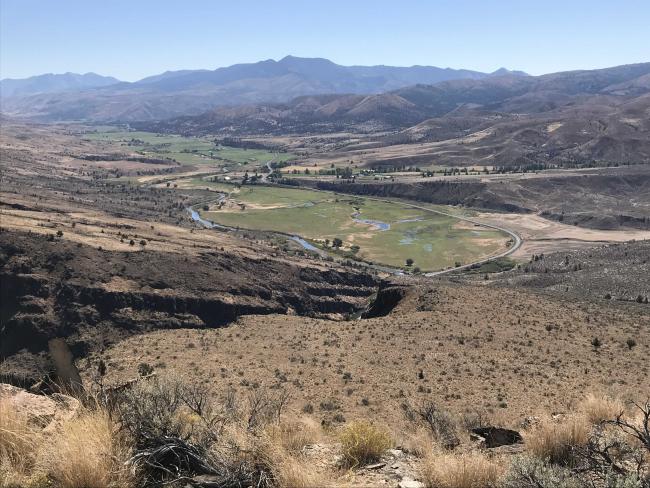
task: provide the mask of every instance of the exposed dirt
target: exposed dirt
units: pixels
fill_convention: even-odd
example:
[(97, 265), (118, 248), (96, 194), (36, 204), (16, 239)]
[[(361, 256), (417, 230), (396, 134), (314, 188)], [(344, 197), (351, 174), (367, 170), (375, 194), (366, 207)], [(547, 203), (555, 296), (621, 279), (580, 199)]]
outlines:
[[(423, 282), (409, 291), (404, 299), (386, 317), (340, 322), (282, 315), (244, 316), (229, 328), (212, 330), (158, 330), (110, 346), (105, 353), (80, 362), (86, 379), (91, 378), (100, 356), (108, 363), (107, 381), (117, 383), (137, 376), (138, 364), (147, 362), (160, 372), (172, 369), (199, 383), (208, 384), (220, 392), (232, 388), (244, 395), (258, 387), (285, 387), (291, 392), (290, 410), (297, 413), (308, 405), (314, 408), (313, 418), (327, 423), (358, 418), (371, 418), (399, 429), (402, 403), (429, 399), (454, 412), (475, 411), (513, 424), (539, 411), (562, 412), (589, 391), (602, 391), (633, 398), (650, 391), (650, 369), (645, 359), (650, 352), (650, 308), (631, 304), (623, 308), (607, 302), (596, 303), (511, 289)], [(598, 351), (590, 344), (595, 336), (603, 342)], [(629, 350), (625, 342), (632, 337), (637, 345)]]
[(607, 243), (626, 242), (624, 241), (650, 239), (650, 230), (634, 229), (604, 230), (583, 228), (578, 226), (552, 220), (536, 214), (496, 213), (480, 212), (475, 218), (479, 221), (503, 226), (516, 232), (523, 238), (523, 244), (512, 256), (518, 259), (528, 259), (531, 255), (590, 248)]
[[(1, 354), (4, 359), (24, 349), (37, 354), (47, 349), (48, 339), (66, 337), (76, 356), (100, 348), (122, 337), (158, 328), (207, 327), (222, 327), (244, 314), (286, 313), (341, 318), (363, 307), (377, 283), (375, 277), (352, 270), (344, 270), (272, 257), (260, 249), (255, 257), (231, 250), (207, 249), (183, 256), (173, 253), (148, 250), (135, 251), (114, 251), (102, 250), (65, 239), (4, 230), (0, 235), (0, 279), (2, 283), (2, 303), (11, 305), (2, 308), (3, 336)], [(26, 365), (26, 371), (34, 375), (41, 364)]]

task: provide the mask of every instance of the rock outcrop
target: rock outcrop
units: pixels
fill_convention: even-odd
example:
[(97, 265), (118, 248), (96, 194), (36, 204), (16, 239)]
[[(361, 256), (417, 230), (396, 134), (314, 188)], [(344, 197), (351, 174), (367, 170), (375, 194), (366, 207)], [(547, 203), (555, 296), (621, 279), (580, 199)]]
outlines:
[(20, 414), (27, 414), (28, 420), (34, 427), (41, 428), (46, 432), (51, 432), (58, 426), (75, 416), (80, 408), (80, 402), (76, 399), (70, 396), (57, 393), (47, 396), (33, 394), (23, 389), (8, 384), (0, 383), (0, 406), (8, 406)]
[(303, 260), (278, 258), (262, 254), (256, 258), (231, 252), (207, 252), (197, 255), (155, 252), (112, 252), (80, 245), (64, 240), (48, 240), (45, 236), (4, 231), (0, 235), (0, 273), (3, 328), (0, 339), (0, 361), (4, 361), (22, 351), (32, 358), (32, 364), (13, 364), (10, 370), (20, 370), (33, 381), (39, 371), (51, 369), (43, 355), (51, 338), (65, 338), (75, 358), (82, 357), (90, 351), (129, 335), (164, 328), (222, 327), (244, 315), (252, 314), (291, 313), (305, 316), (342, 318), (361, 309), (380, 281), (375, 276), (359, 270)]

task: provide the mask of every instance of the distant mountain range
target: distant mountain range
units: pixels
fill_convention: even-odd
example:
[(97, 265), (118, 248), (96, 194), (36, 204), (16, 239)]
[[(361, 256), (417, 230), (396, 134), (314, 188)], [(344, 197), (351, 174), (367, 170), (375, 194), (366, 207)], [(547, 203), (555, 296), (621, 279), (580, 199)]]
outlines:
[(62, 74), (45, 74), (31, 77), (24, 79), (4, 79), (0, 81), (0, 95), (2, 98), (17, 97), (23, 97), (38, 94), (67, 92), (108, 86), (121, 82), (117, 79), (109, 76), (102, 76), (94, 73), (78, 74), (69, 72)]
[(376, 94), (418, 84), (432, 84), (452, 80), (475, 80), (498, 76), (527, 76), (522, 72), (511, 72), (503, 68), (492, 73), (427, 66), (398, 67), (384, 66), (342, 66), (321, 58), (303, 58), (288, 56), (279, 61), (269, 60), (210, 70), (188, 70), (167, 72), (130, 83), (93, 74), (77, 75), (69, 73), (62, 75), (43, 75), (22, 80), (2, 80), (3, 112), (8, 115), (35, 118), (46, 121), (69, 120), (103, 121), (131, 121), (158, 120), (183, 115), (201, 114), (215, 107), (257, 103), (276, 103), (285, 102), (299, 96), (329, 94)]
[(586, 107), (613, 106), (650, 93), (650, 62), (597, 70), (564, 72), (538, 76), (490, 76), (478, 79), (465, 79), (446, 81), (435, 84), (417, 84), (378, 94), (337, 94), (302, 96), (283, 103), (267, 103), (220, 107), (196, 116), (180, 117), (151, 124), (162, 128), (167, 126), (186, 131), (205, 131), (266, 132), (321, 131), (330, 126), (372, 124), (382, 130), (406, 128), (433, 118), (503, 117), (507, 114), (518, 117), (529, 115), (563, 111), (567, 109), (582, 110)]
[(381, 145), (418, 144), (422, 147), (417, 156), (394, 157), (392, 161), (378, 160), (377, 164), (415, 165), (435, 160), (442, 164), (482, 164), (511, 165), (545, 163), (584, 164), (595, 160), (625, 163), (650, 162), (650, 62), (597, 70), (564, 72), (539, 76), (506, 75), (446, 81), (431, 85), (418, 84), (379, 94), (303, 96), (284, 103), (252, 104), (234, 107), (220, 107), (197, 116), (186, 116), (158, 122), (142, 122), (133, 126), (161, 132), (226, 135), (350, 132), (378, 134), (368, 148), (358, 148), (361, 152)]

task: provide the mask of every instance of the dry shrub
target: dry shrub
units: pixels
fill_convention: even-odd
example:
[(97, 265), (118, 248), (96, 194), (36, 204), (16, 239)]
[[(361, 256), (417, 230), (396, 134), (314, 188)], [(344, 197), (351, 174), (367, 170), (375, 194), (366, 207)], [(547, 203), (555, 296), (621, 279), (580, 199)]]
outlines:
[(313, 463), (309, 463), (299, 457), (293, 456), (287, 452), (280, 446), (271, 444), (266, 446), (264, 456), (265, 463), (272, 476), (274, 482), (274, 486), (281, 488), (316, 488), (324, 486), (324, 481), (313, 468)]
[(356, 421), (345, 427), (340, 437), (342, 448), (343, 461), (347, 466), (354, 467), (378, 461), (384, 453), (391, 445), (391, 439), (389, 435), (385, 430), (381, 429), (366, 421)]
[(430, 454), (423, 463), (422, 472), (423, 481), (427, 487), (434, 488), (489, 488), (497, 486), (503, 471), (501, 465), (489, 459), (482, 453), (475, 451), (463, 453), (451, 453), (447, 452)]
[(29, 424), (27, 415), (22, 414), (15, 409), (13, 404), (8, 399), (0, 399), (0, 487), (29, 486), (34, 484), (33, 472), (35, 459), (34, 455), (41, 438), (40, 432)]
[(293, 453), (298, 453), (302, 451), (304, 447), (318, 442), (321, 437), (318, 424), (314, 421), (310, 419), (301, 419), (296, 421), (286, 422), (286, 421), (276, 425), (272, 425), (267, 428), (267, 433), (274, 442), (279, 444), (287, 451)]
[(402, 446), (403, 450), (419, 458), (423, 458), (432, 453), (436, 447), (432, 439), (430, 432), (425, 427), (418, 427), (414, 431), (403, 438), (397, 439), (399, 440), (398, 445)]
[(461, 442), (458, 420), (455, 416), (445, 410), (438, 407), (435, 403), (429, 401), (425, 401), (415, 408), (411, 407), (407, 402), (402, 405), (405, 416), (409, 421), (427, 427), (436, 443), (447, 449), (452, 449), (458, 446)]
[(580, 405), (580, 410), (585, 416), (588, 422), (595, 425), (607, 420), (613, 420), (625, 410), (624, 405), (618, 400), (605, 395), (600, 395), (588, 394)]
[[(262, 431), (250, 430), (246, 421), (229, 423), (222, 428), (219, 445), (214, 447), (213, 454), (233, 466), (240, 466), (254, 474), (252, 479), (257, 486), (312, 488), (325, 486), (325, 480), (302, 455), (301, 451), (304, 446), (311, 444), (319, 437), (313, 425), (299, 421), (269, 425)], [(300, 431), (302, 426), (305, 432)]]
[(117, 426), (106, 411), (100, 408), (84, 410), (74, 418), (66, 422), (44, 442), (38, 456), (37, 469), (51, 478), (62, 488), (121, 488), (134, 486), (134, 480), (125, 465), (130, 456), (130, 446), (118, 431)]
[(527, 456), (518, 456), (513, 459), (507, 473), (502, 481), (501, 488), (582, 488), (584, 485), (572, 475), (571, 471), (565, 468), (553, 465), (550, 465), (539, 459)]
[(563, 465), (571, 465), (574, 460), (575, 449), (588, 443), (590, 429), (585, 417), (574, 415), (560, 421), (544, 420), (529, 431), (524, 433), (524, 438), (528, 451), (535, 456), (543, 460), (547, 460), (552, 463)]

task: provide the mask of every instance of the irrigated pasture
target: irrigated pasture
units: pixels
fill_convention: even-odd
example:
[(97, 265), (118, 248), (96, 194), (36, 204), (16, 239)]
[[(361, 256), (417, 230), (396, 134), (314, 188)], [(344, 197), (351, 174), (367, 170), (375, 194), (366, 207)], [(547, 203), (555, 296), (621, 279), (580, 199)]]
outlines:
[(286, 161), (295, 157), (292, 153), (276, 153), (261, 149), (249, 149), (224, 146), (207, 137), (186, 137), (178, 135), (158, 134), (149, 132), (116, 130), (108, 128), (94, 133), (85, 134), (84, 137), (90, 140), (118, 143), (146, 156), (164, 159), (171, 159), (183, 164), (200, 164), (225, 162), (236, 163), (241, 166), (248, 165), (260, 166), (271, 160), (278, 161)]
[[(224, 192), (227, 196), (216, 199), (201, 210), (202, 217), (226, 226), (258, 230), (268, 230), (298, 235), (329, 251), (381, 264), (399, 267), (405, 265), (407, 260), (413, 260), (412, 266), (425, 271), (436, 270), (462, 263), (472, 262), (504, 249), (508, 237), (500, 232), (471, 224), (449, 216), (396, 203), (339, 195), (330, 192), (258, 186), (238, 187), (194, 179), (194, 184)], [(334, 247), (335, 238), (342, 241), (341, 247)]]

